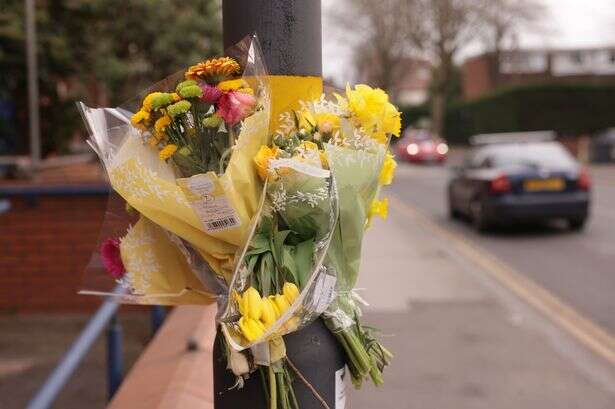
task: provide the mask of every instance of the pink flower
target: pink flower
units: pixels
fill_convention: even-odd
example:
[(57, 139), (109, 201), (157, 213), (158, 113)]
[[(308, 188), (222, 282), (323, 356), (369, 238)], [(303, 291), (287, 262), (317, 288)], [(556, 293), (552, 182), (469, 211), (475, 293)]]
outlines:
[(120, 240), (117, 238), (109, 238), (103, 242), (100, 248), (100, 252), (103, 264), (110, 276), (116, 279), (121, 279), (126, 272), (121, 258), (120, 249)]
[(246, 117), (250, 113), (256, 102), (255, 96), (243, 92), (231, 91), (221, 96), (218, 103), (218, 113), (228, 125), (234, 125)]
[(216, 87), (205, 83), (201, 84), (201, 88), (203, 92), (201, 100), (207, 103), (212, 104), (217, 103), (223, 93), (223, 91)]

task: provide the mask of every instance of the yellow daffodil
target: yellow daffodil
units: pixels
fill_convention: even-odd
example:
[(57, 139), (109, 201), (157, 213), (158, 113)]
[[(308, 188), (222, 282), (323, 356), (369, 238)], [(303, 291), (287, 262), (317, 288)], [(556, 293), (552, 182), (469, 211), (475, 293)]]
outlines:
[(169, 144), (164, 147), (159, 153), (159, 158), (164, 161), (171, 157), (177, 150), (177, 145), (173, 144)]
[(299, 295), (299, 291), (297, 287), (294, 283), (289, 282), (285, 282), (282, 291), (284, 296), (287, 300), (289, 304), (292, 304), (296, 299)]
[(393, 104), (387, 103), (385, 106), (383, 118), (380, 128), (383, 132), (391, 134), (395, 136), (399, 137), (401, 132), (401, 114)]
[(246, 316), (242, 316), (238, 323), (242, 333), (246, 339), (250, 342), (252, 342), (262, 337), (265, 331), (264, 325), (259, 321)]
[(269, 164), (270, 160), (276, 158), (279, 153), (279, 148), (275, 147), (271, 148), (267, 146), (263, 145), (259, 150), (254, 158), (254, 162), (256, 166), (258, 174), (263, 180), (267, 178), (268, 174)]
[(320, 113), (315, 115), (315, 120), (319, 131), (323, 133), (330, 133), (334, 132), (339, 129), (340, 125), (340, 117), (334, 114), (325, 112), (326, 113)]
[(391, 134), (399, 136), (401, 129), (401, 123), (400, 114), (395, 107), (389, 102), (388, 95), (382, 90), (377, 88), (375, 89), (363, 84), (359, 84), (353, 89), (347, 85), (346, 91), (346, 95), (348, 103), (348, 109), (355, 120), (364, 130), (369, 135), (380, 143), (386, 143), (386, 134)]
[(247, 87), (247, 83), (242, 79), (237, 79), (233, 80), (228, 80), (220, 82), (217, 86), (219, 89), (225, 92), (233, 91), (237, 90), (241, 88)]
[(308, 131), (312, 131), (316, 125), (316, 120), (311, 112), (307, 110), (302, 110), (300, 111), (296, 111), (297, 118), (298, 120), (298, 124), (299, 128)]
[(263, 310), (263, 303), (260, 295), (258, 291), (254, 287), (250, 287), (243, 293), (240, 306), (240, 311), (243, 315), (243, 316), (251, 318), (255, 320), (259, 320), (261, 318)]
[(154, 125), (155, 130), (157, 134), (164, 134), (165, 131), (168, 125), (170, 125), (170, 124), (172, 120), (171, 119), (168, 115), (164, 115), (157, 120), (156, 121)]
[(387, 152), (384, 163), (379, 176), (379, 184), (382, 186), (391, 184), (393, 179), (395, 170), (397, 166), (397, 164), (392, 154)]
[(386, 219), (388, 215), (388, 198), (383, 198), (385, 199), (379, 200), (375, 199), (371, 204), (369, 211), (368, 218), (371, 219), (372, 217), (377, 215), (383, 219)]

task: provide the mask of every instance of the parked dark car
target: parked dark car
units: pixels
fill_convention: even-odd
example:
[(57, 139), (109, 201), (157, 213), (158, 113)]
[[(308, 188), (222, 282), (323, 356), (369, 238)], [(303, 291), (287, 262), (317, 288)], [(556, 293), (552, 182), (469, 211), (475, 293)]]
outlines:
[(588, 174), (559, 142), (551, 141), (528, 141), (517, 143), (506, 142), (504, 138), (495, 138), (496, 143), (488, 143), (471, 149), (461, 167), (455, 169), (455, 174), (450, 181), (448, 189), (448, 201), (450, 217), (456, 218), (464, 216), (470, 219), (480, 232), (496, 224), (510, 224), (520, 222), (532, 222), (559, 219), (567, 220), (571, 229), (581, 230), (588, 219), (590, 200), (590, 180)]
[(402, 137), (396, 144), (396, 156), (412, 163), (444, 163), (447, 158), (447, 154), (449, 149), (447, 144), (440, 138), (435, 135), (430, 131), (425, 129), (412, 129), (408, 128), (404, 133)]

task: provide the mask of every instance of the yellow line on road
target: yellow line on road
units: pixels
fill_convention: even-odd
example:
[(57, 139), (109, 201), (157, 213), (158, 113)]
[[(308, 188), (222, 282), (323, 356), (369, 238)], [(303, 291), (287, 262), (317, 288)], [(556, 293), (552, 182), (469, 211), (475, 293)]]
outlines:
[(615, 338), (609, 332), (582, 315), (550, 292), (510, 266), (471, 243), (461, 235), (450, 231), (440, 226), (423, 214), (393, 195), (391, 195), (390, 200), (393, 207), (416, 221), (423, 227), (436, 234), (449, 243), (462, 255), (482, 268), (490, 275), (524, 301), (540, 312), (592, 351), (606, 360), (611, 364), (615, 366)]

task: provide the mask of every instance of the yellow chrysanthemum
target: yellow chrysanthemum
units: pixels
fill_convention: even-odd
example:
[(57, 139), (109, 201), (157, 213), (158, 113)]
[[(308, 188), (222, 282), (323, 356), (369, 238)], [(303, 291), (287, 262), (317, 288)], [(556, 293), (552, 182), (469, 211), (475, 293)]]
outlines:
[(220, 82), (217, 86), (219, 89), (225, 92), (233, 91), (237, 90), (241, 88), (247, 87), (247, 83), (242, 79), (237, 79), (233, 80), (228, 80)]
[(136, 127), (143, 130), (145, 129), (145, 124), (149, 121), (150, 117), (150, 113), (146, 111), (142, 110), (139, 110), (138, 112), (131, 116), (131, 123)]
[(177, 150), (177, 145), (173, 144), (169, 144), (164, 147), (159, 153), (159, 158), (164, 161), (171, 157)]
[(393, 179), (394, 174), (397, 164), (393, 157), (393, 154), (387, 153), (384, 163), (379, 176), (379, 184), (382, 186), (391, 184)]
[(326, 133), (330, 133), (336, 131), (340, 126), (340, 117), (334, 114), (325, 112), (326, 113), (320, 113), (315, 115), (315, 119), (319, 132)]
[(190, 67), (185, 74), (186, 79), (196, 80), (200, 79), (217, 82), (228, 78), (239, 73), (241, 69), (239, 65), (234, 59), (227, 57), (222, 57), (220, 58), (210, 59)]
[(156, 133), (160, 134), (164, 133), (167, 127), (171, 122), (172, 121), (170, 117), (166, 115), (164, 115), (157, 120), (154, 125)]
[(163, 94), (160, 92), (154, 92), (149, 94), (144, 98), (144, 99), (142, 103), (142, 110), (147, 112), (151, 112), (152, 108), (152, 102), (154, 98), (158, 95)]
[(172, 92), (171, 97), (173, 101), (173, 102), (177, 102), (181, 100), (183, 98), (177, 93), (173, 93)]
[(271, 148), (263, 145), (259, 150), (254, 158), (254, 162), (256, 166), (258, 174), (263, 180), (267, 178), (269, 165), (270, 160), (276, 158), (279, 152), (279, 148), (275, 147)]
[(374, 216), (378, 216), (382, 218), (382, 219), (386, 219), (388, 215), (388, 198), (385, 198), (381, 200), (374, 199), (372, 202), (369, 210), (368, 217), (370, 219)]

